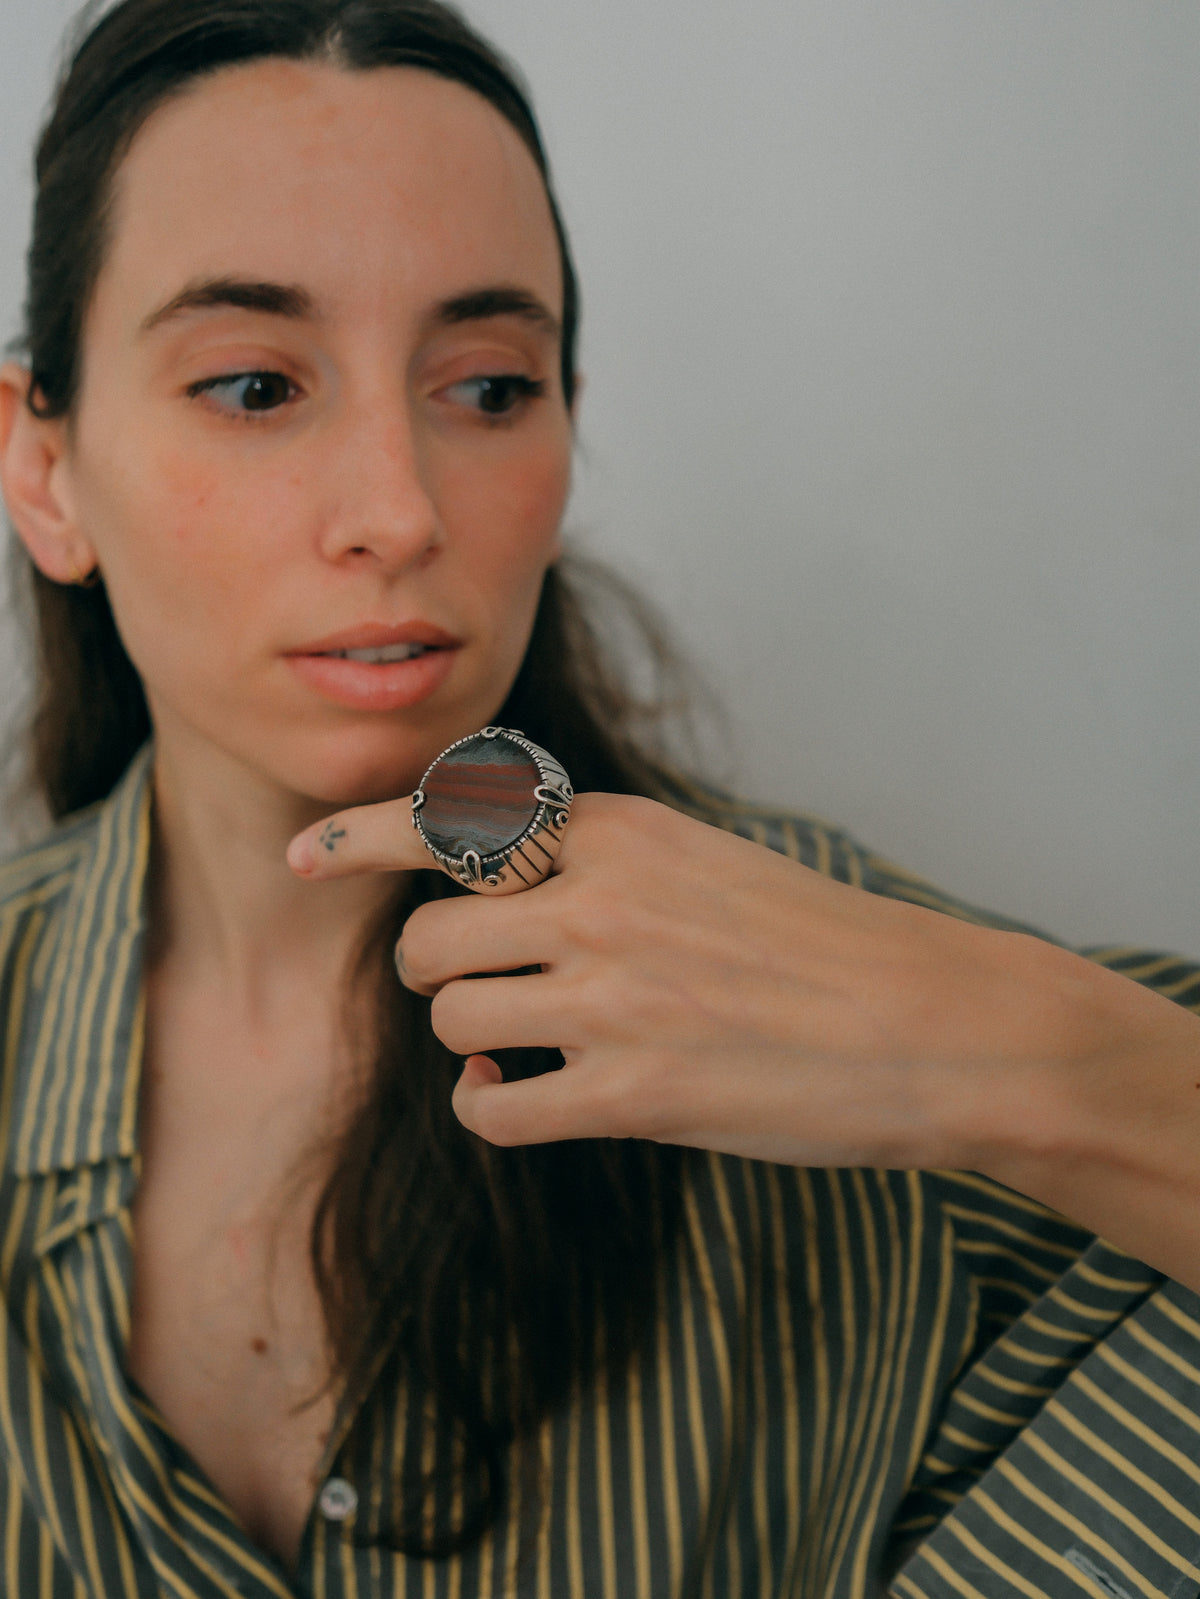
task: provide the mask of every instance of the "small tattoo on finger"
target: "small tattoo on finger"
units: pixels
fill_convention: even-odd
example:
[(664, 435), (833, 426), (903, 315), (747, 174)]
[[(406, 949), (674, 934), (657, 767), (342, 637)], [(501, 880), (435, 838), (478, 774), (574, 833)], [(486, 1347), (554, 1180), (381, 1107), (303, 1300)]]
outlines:
[(348, 832), (343, 828), (339, 829), (331, 822), (323, 829), (318, 842), (328, 852), (333, 853), (339, 841), (346, 837)]

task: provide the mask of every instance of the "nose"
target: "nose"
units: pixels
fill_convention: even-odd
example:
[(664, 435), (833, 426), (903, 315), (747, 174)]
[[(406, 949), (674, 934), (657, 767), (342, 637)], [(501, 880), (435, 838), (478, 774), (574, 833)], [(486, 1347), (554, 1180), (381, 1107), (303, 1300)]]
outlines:
[(374, 564), (386, 571), (398, 571), (426, 561), (442, 542), (442, 528), (427, 455), (404, 394), (376, 394), (351, 407), (347, 405), (332, 433), (330, 458), (325, 462), (325, 512), (321, 533), (322, 554), (331, 562)]

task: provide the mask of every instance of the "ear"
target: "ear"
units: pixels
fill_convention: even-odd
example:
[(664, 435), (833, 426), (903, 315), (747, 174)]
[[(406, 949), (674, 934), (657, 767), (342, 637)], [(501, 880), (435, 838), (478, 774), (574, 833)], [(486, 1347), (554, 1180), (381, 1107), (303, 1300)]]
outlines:
[(26, 404), (32, 378), (26, 368), (11, 362), (0, 366), (0, 486), (13, 526), (39, 570), (50, 579), (62, 583), (76, 583), (97, 565), (96, 551), (76, 523), (70, 489), (66, 418), (39, 419)]

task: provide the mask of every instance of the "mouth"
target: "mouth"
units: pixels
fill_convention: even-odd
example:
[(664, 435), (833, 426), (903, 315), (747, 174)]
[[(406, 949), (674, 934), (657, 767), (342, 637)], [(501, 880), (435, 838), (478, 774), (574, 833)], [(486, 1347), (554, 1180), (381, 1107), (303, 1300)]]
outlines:
[(385, 665), (414, 659), (435, 649), (446, 647), (413, 643), (403, 643), (382, 647), (319, 651), (307, 652), (326, 658), (348, 660), (370, 665)]
[(358, 661), (367, 664), (387, 664), (410, 659), (427, 651), (457, 648), (462, 641), (438, 625), (418, 619), (401, 623), (365, 622), (319, 638), (293, 648), (288, 653), (294, 656), (317, 656)]
[(394, 711), (414, 706), (438, 691), (452, 671), (463, 641), (432, 624), (418, 621), (399, 625), (367, 624), (319, 639), (288, 652), (285, 658), (297, 680), (321, 698), (363, 711)]

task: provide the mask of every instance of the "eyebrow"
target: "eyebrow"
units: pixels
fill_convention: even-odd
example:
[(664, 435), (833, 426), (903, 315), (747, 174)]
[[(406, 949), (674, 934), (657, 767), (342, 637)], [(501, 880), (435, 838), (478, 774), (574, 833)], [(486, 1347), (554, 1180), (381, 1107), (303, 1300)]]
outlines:
[(316, 305), (309, 292), (299, 286), (225, 277), (191, 282), (143, 321), (140, 332), (147, 333), (168, 321), (192, 311), (223, 307), (229, 307), (278, 316), (291, 320), (312, 319), (316, 314)]
[(523, 289), (510, 286), (496, 286), (481, 289), (445, 300), (435, 307), (430, 320), (436, 325), (452, 325), (504, 316), (512, 316), (541, 328), (561, 341), (562, 330), (560, 321), (539, 298)]
[[(144, 320), (140, 331), (145, 334), (171, 320), (194, 311), (230, 307), (294, 320), (313, 320), (318, 314), (317, 303), (307, 290), (297, 285), (224, 277), (192, 281)], [(504, 316), (514, 317), (538, 327), (561, 341), (561, 322), (538, 297), (520, 287), (498, 284), (446, 299), (436, 305), (427, 320), (434, 326), (452, 326)]]

